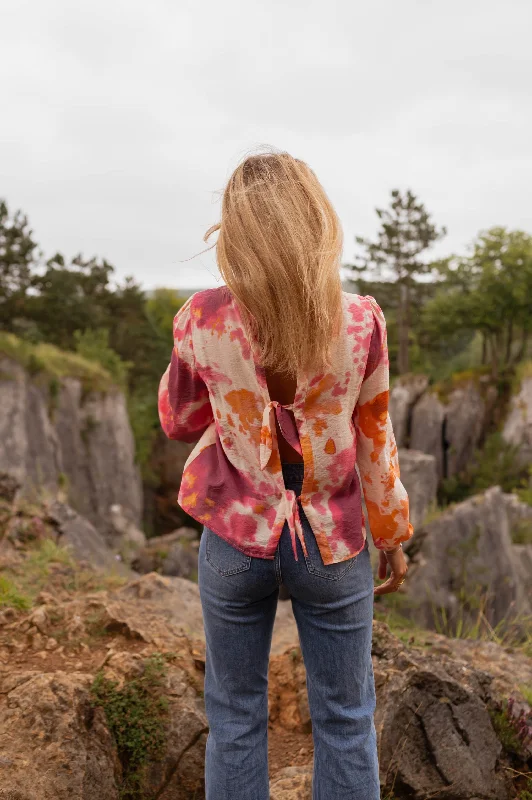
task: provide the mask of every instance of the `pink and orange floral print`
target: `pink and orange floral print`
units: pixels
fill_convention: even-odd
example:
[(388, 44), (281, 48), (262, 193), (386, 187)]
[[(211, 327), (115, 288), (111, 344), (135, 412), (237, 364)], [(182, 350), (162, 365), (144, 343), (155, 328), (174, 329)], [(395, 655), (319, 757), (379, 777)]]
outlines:
[(159, 390), (159, 413), (162, 427), (169, 438), (196, 443), (185, 464), (178, 500), (181, 508), (243, 552), (256, 557), (273, 558), (284, 523), (288, 522), (294, 555), (297, 559), (296, 535), (306, 551), (295, 492), (285, 489), (277, 442), (275, 416), (284, 437), (304, 458), (304, 478), (300, 502), (317, 540), (324, 565), (350, 559), (364, 548), (366, 536), (361, 497), (362, 484), (372, 538), (377, 549), (389, 549), (411, 537), (408, 496), (400, 480), (398, 453), (388, 411), (389, 369), (385, 319), (375, 299), (343, 292), (344, 329), (335, 346), (330, 369), (313, 375), (300, 375), (294, 400), (288, 407), (270, 399), (264, 372), (246, 335), (236, 302), (227, 286), (196, 292), (181, 308), (174, 319), (174, 346), (169, 366), (161, 380)]

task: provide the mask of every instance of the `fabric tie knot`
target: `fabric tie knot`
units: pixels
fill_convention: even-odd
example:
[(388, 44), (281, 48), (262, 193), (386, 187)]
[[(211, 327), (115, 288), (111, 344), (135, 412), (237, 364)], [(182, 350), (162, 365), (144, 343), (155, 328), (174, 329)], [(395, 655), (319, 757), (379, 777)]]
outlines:
[(308, 554), (304, 537), (299, 511), (298, 498), (293, 490), (285, 490), (284, 500), (285, 502), (285, 517), (288, 523), (293, 552), (296, 562), (298, 558), (296, 540), (296, 535), (300, 542), (304, 555), (308, 558)]

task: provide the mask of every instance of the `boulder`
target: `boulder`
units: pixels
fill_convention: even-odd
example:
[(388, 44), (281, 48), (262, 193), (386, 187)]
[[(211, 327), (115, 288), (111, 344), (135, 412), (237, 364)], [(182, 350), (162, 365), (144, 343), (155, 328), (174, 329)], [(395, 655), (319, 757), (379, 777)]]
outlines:
[(65, 504), (56, 501), (49, 507), (48, 516), (54, 525), (58, 535), (58, 544), (68, 547), (76, 560), (88, 562), (92, 568), (99, 570), (112, 571), (130, 578), (136, 574), (124, 564), (116, 553), (111, 550), (106, 541), (91, 523)]
[(119, 504), (113, 504), (109, 510), (109, 517), (111, 532), (108, 537), (113, 549), (117, 552), (125, 563), (132, 564), (137, 554), (146, 543), (146, 537), (143, 531), (138, 528), (134, 521), (132, 513)]
[(407, 491), (409, 499), (410, 520), (415, 528), (423, 522), (428, 510), (435, 504), (438, 481), (435, 456), (412, 450), (399, 450), (400, 478)]
[(0, 684), (0, 725), (1, 783), (0, 798), (23, 800), (102, 800), (119, 800), (118, 786), (121, 769), (113, 739), (106, 725), (103, 711), (92, 708), (89, 691), (93, 676), (76, 672), (17, 672), (15, 668)]
[(494, 487), (449, 509), (418, 531), (404, 547), (411, 561), (406, 587), (412, 604), (408, 612), (420, 625), (430, 628), (440, 626), (451, 635), (461, 626), (472, 626), (483, 616), (492, 627), (502, 624), (508, 625), (532, 613), (532, 597), (530, 597), (532, 545), (513, 545), (512, 532), (517, 523), (532, 525), (532, 508), (518, 501), (514, 495), (505, 495), (499, 487)]
[(198, 533), (195, 529), (187, 528), (182, 528), (170, 534), (154, 537), (147, 542), (145, 546), (138, 551), (132, 563), (134, 569), (142, 574), (155, 571), (165, 575), (196, 579), (198, 567), (198, 550), (199, 544)]
[[(420, 800), (436, 796), (448, 800), (508, 800), (512, 795), (510, 783), (501, 767), (504, 762), (502, 747), (492, 726), (489, 709), (493, 700), (490, 674), (477, 669), (463, 657), (456, 657), (444, 636), (428, 639), (424, 649), (407, 647), (392, 634), (384, 623), (375, 622), (373, 630), (373, 665), (377, 698), (375, 721), (378, 739), (382, 796)], [(271, 777), (270, 790), (272, 800), (312, 800), (312, 767), (312, 763), (282, 769)], [(278, 690), (278, 678), (284, 658), (296, 666), (286, 666), (286, 672), (293, 670), (293, 681), (284, 683), (283, 706), (297, 708), (297, 688), (305, 679), (304, 671), (296, 673), (299, 656), (297, 649), (272, 659), (275, 671), (271, 673), (272, 690)], [(524, 672), (530, 677), (532, 668), (529, 662)], [(497, 651), (505, 652), (495, 645)]]
[(503, 427), (502, 435), (507, 443), (516, 447), (519, 459), (522, 464), (528, 464), (532, 462), (532, 376), (523, 378), (519, 391), (511, 398), (509, 412)]
[(270, 783), (270, 800), (311, 800), (312, 795), (311, 791), (312, 787), (312, 765), (304, 767), (288, 767), (280, 770)]
[(436, 652), (428, 655), (420, 651), (408, 651), (384, 627), (374, 629), (374, 667), (377, 701), (375, 721), (379, 742), (380, 777), (384, 793), (392, 791), (394, 797), (421, 800), (436, 796), (442, 800), (488, 800), (505, 800), (511, 796), (509, 782), (501, 768), (502, 746), (493, 729), (487, 705), (490, 698), (490, 676)]
[(396, 380), (390, 393), (389, 409), (397, 445), (400, 448), (409, 446), (410, 426), (410, 419), (412, 409), (418, 400), (428, 387), (428, 380), (427, 376), (421, 375), (407, 375), (401, 377)]
[(88, 392), (80, 380), (73, 378), (51, 379), (42, 373), (31, 375), (17, 362), (0, 356), (0, 470), (11, 475), (20, 485), (22, 496), (33, 498), (43, 492), (55, 496), (60, 491), (68, 497), (69, 504), (96, 526), (105, 537), (112, 535), (108, 509), (117, 502), (130, 512), (135, 523), (139, 525), (142, 511), (142, 490), (140, 474), (135, 462), (135, 448), (124, 394), (114, 387), (105, 392)]
[(435, 458), (438, 481), (444, 477), (443, 445), (443, 428), (445, 417), (445, 408), (435, 393), (426, 392), (415, 405), (412, 411), (410, 442), (410, 448), (431, 455)]

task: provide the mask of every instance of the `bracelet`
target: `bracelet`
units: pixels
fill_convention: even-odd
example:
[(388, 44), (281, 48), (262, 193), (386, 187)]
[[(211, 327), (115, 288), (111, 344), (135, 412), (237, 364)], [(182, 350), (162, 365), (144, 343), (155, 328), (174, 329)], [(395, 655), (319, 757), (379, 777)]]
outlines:
[(386, 553), (384, 554), (390, 555), (394, 554), (400, 550), (402, 549), (402, 542), (398, 544), (398, 545), (395, 549), (391, 550), (382, 550)]

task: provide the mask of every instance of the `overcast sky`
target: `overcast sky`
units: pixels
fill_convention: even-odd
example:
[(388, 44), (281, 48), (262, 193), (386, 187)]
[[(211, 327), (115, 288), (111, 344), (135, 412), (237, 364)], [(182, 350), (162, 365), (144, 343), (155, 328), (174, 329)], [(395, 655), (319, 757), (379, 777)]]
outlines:
[(386, 204), (391, 187), (412, 188), (449, 233), (437, 252), (462, 251), (480, 229), (499, 224), (532, 230), (532, 2), (528, 0), (342, 0), (333, 1), (245, 0), (92, 0), (81, 4), (57, 0), (4, 0), (0, 5), (0, 197), (28, 214), (36, 236), (48, 257), (55, 252), (104, 256), (114, 264), (119, 278), (131, 273), (146, 286), (203, 287), (219, 283), (212, 253), (180, 264), (203, 248), (202, 233), (218, 219), (220, 190), (241, 156), (261, 144), (271, 144), (307, 161), (322, 181), (340, 215), (344, 228), (346, 261), (354, 255), (354, 234), (374, 235), (376, 228), (375, 206)]

